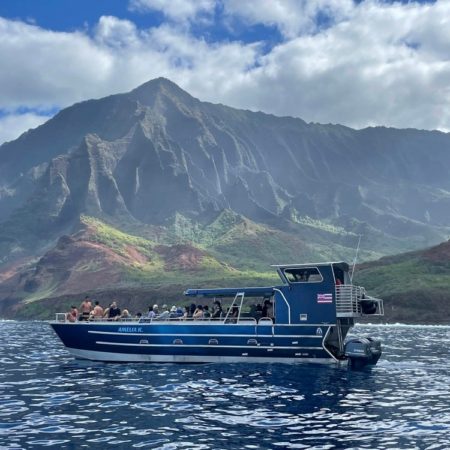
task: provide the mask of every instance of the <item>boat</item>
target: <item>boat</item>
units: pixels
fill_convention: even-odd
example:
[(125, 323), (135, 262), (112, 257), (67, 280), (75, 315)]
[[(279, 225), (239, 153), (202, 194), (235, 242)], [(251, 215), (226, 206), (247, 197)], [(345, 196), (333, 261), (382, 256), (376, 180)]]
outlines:
[(192, 319), (157, 317), (150, 319), (145, 317), (114, 321), (105, 319), (70, 322), (65, 313), (58, 313), (51, 326), (67, 349), (75, 358), (113, 362), (200, 363), (270, 362), (295, 363), (301, 362), (347, 364), (358, 368), (376, 364), (381, 355), (381, 342), (369, 337), (345, 339), (358, 318), (384, 315), (383, 300), (367, 295), (363, 287), (352, 284), (349, 266), (346, 262), (325, 262), (314, 264), (292, 264), (271, 266), (277, 271), (282, 283), (277, 286), (210, 289), (189, 289), (184, 292), (187, 299), (203, 304), (218, 301), (229, 306), (227, 312), (217, 318)]

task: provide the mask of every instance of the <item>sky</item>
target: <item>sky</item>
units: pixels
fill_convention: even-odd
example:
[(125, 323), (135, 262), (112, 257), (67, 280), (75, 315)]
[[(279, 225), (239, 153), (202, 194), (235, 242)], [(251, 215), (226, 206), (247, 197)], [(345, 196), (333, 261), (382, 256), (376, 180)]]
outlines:
[(61, 109), (80, 101), (128, 91), (149, 80), (162, 76), (168, 78), (200, 100), (283, 116), (299, 117), (308, 122), (337, 123), (356, 128), (375, 126), (450, 131), (450, 0), (429, 1), (353, 0), (0, 0), (0, 143), (17, 138), (21, 133), (46, 121)]

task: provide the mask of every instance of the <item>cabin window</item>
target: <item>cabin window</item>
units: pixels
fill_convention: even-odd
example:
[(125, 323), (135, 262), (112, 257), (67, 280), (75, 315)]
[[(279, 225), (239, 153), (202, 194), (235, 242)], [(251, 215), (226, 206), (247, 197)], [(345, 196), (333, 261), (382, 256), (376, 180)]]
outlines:
[(313, 283), (322, 282), (323, 278), (320, 272), (317, 267), (304, 267), (300, 268), (290, 268), (284, 270), (285, 275), (289, 283)]

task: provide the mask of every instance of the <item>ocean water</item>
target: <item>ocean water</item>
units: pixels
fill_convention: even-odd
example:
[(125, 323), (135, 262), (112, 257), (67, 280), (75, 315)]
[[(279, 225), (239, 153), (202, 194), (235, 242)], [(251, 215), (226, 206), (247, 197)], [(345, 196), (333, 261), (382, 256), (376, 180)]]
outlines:
[(370, 335), (382, 340), (384, 353), (377, 366), (370, 370), (360, 371), (317, 365), (245, 364), (161, 365), (97, 363), (72, 359), (46, 323), (32, 322), (0, 322), (0, 449), (64, 448), (69, 449), (147, 448), (164, 449), (398, 449), (450, 449), (450, 327), (376, 326), (357, 326), (353, 335)]

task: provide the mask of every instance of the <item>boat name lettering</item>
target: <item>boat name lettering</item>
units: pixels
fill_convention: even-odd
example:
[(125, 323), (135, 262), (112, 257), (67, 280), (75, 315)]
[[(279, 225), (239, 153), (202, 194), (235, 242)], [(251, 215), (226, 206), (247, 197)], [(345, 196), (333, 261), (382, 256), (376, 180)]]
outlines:
[(118, 330), (118, 332), (125, 333), (142, 333), (143, 331), (142, 327), (119, 327)]

